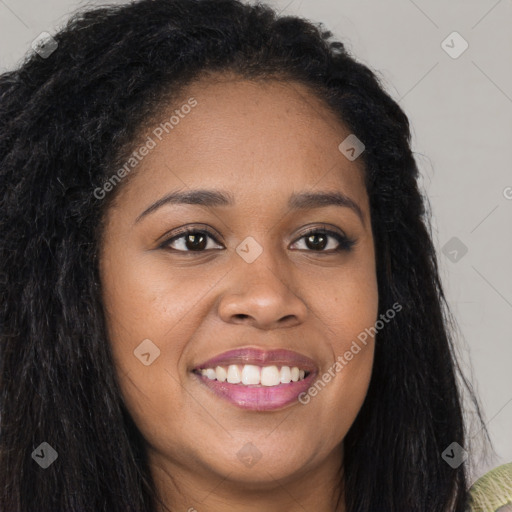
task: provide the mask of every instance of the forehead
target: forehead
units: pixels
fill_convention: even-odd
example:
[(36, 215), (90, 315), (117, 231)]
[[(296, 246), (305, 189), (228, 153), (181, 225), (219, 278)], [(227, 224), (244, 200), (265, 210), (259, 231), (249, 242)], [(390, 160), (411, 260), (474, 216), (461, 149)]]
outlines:
[[(321, 189), (341, 190), (366, 207), (362, 160), (350, 161), (337, 149), (339, 145), (351, 132), (307, 86), (296, 82), (272, 80), (251, 81), (232, 75), (208, 75), (188, 86), (171, 105), (167, 105), (141, 135), (141, 141), (151, 139), (154, 146), (137, 165), (136, 170), (123, 194), (128, 194), (132, 203), (150, 202), (157, 196), (178, 188), (213, 188), (229, 190), (233, 196), (243, 202), (258, 199), (262, 204), (287, 198), (294, 191)], [(191, 104), (196, 103), (192, 109), (183, 107)]]

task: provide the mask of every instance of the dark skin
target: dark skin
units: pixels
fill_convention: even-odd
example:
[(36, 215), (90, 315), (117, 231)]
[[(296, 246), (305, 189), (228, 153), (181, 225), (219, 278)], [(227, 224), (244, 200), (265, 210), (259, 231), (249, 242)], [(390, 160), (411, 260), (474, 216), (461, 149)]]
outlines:
[[(367, 393), (375, 348), (372, 340), (306, 405), (297, 402), (275, 411), (246, 411), (215, 395), (190, 372), (195, 365), (225, 351), (239, 347), (284, 348), (302, 353), (316, 362), (322, 376), (348, 350), (358, 334), (375, 323), (379, 308), (373, 235), (361, 159), (349, 161), (337, 147), (350, 132), (304, 85), (272, 81), (254, 83), (225, 74), (216, 81), (206, 79), (193, 83), (169, 111), (162, 109), (162, 121), (192, 96), (199, 104), (143, 159), (108, 213), (100, 267), (109, 334), (124, 401), (147, 443), (150, 465), (160, 496), (169, 509), (217, 512), (291, 512), (309, 510), (332, 512), (339, 497), (344, 511), (343, 490), (340, 486), (344, 437), (355, 419)], [(166, 204), (137, 220), (142, 211), (173, 190), (218, 189), (233, 195), (235, 205), (204, 206), (186, 204)], [(342, 192), (360, 207), (361, 218), (353, 208), (331, 205), (293, 211), (286, 205), (291, 194), (303, 192)], [(333, 236), (309, 243), (305, 230), (324, 227), (356, 240), (351, 250), (334, 251), (340, 244)], [(198, 251), (188, 235), (162, 246), (183, 225), (212, 231)], [(160, 349), (160, 356), (147, 367), (132, 353), (144, 339), (149, 339)], [(251, 264), (241, 258), (235, 249), (250, 235), (264, 251)], [(250, 441), (262, 455), (260, 460), (249, 468), (236, 455)]]

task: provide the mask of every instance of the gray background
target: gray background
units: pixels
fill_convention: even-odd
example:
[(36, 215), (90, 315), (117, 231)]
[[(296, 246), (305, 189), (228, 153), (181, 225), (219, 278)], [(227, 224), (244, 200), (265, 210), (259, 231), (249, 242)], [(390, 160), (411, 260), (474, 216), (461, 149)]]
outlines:
[[(385, 86), (409, 116), (413, 131), (413, 146), (422, 174), (422, 187), (430, 199), (433, 217), (434, 240), (438, 249), (441, 272), (448, 300), (458, 324), (458, 347), (465, 370), (479, 394), (496, 454), (485, 459), (479, 444), (479, 432), (475, 427), (465, 448), (469, 451), (472, 481), (492, 467), (512, 461), (512, 269), (512, 25), (512, 0), (462, 0), (458, 1), (394, 0), (384, 2), (365, 0), (268, 0), (280, 11), (321, 22), (339, 38), (358, 59), (378, 72)], [(81, 2), (69, 0), (0, 0), (0, 73), (15, 67), (38, 35), (44, 31), (53, 34), (78, 7), (100, 5), (97, 1)], [(470, 46), (455, 59), (445, 51), (460, 52), (462, 40), (450, 36), (456, 30)], [(474, 418), (468, 409), (468, 419)]]

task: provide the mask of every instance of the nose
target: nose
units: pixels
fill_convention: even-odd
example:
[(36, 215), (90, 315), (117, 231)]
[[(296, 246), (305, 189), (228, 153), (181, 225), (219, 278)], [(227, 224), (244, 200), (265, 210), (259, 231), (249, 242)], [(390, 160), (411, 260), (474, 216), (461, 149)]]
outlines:
[(284, 274), (277, 269), (277, 265), (269, 263), (269, 258), (260, 257), (252, 263), (238, 262), (239, 267), (230, 272), (229, 283), (219, 301), (218, 312), (222, 320), (229, 323), (247, 324), (259, 329), (264, 330), (286, 327), (292, 327), (304, 322), (308, 313), (308, 309), (305, 303), (295, 290), (288, 277), (291, 273)]

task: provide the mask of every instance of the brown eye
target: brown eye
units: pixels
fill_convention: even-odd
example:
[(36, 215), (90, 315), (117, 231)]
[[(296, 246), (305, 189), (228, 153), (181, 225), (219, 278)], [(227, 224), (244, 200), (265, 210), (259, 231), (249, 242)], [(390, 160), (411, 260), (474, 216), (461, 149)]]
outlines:
[(322, 233), (317, 233), (309, 235), (305, 238), (306, 244), (309, 248), (316, 250), (318, 249), (323, 250), (328, 243), (328, 236)]
[[(335, 253), (343, 251), (350, 251), (356, 241), (336, 232), (330, 230), (317, 228), (308, 232), (297, 240), (305, 240), (305, 250), (321, 253)], [(215, 248), (208, 246), (209, 238), (219, 245), (214, 235), (207, 230), (187, 229), (164, 242), (160, 247), (179, 252), (203, 252)]]
[[(203, 230), (187, 230), (171, 238), (162, 244), (161, 248), (169, 248), (176, 251), (183, 252), (202, 252), (208, 249), (208, 239), (216, 240), (210, 232)], [(170, 246), (173, 244), (178, 245), (178, 248)], [(180, 243), (175, 244), (176, 242)]]
[[(356, 241), (336, 232), (329, 230), (319, 228), (310, 231), (297, 240), (305, 240), (306, 249), (308, 249), (314, 252), (322, 252), (329, 253), (345, 251), (350, 251)], [(324, 249), (329, 246), (329, 241), (330, 237), (336, 241), (330, 244), (331, 246), (328, 251)]]

